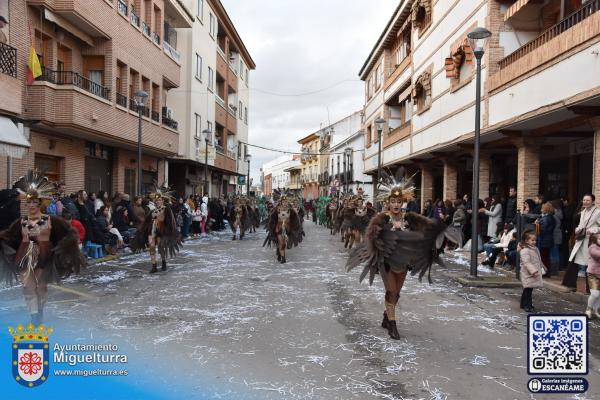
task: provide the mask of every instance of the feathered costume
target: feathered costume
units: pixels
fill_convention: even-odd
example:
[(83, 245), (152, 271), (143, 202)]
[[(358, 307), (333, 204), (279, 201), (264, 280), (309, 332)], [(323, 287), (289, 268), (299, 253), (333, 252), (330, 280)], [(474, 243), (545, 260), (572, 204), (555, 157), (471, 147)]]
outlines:
[(253, 224), (252, 216), (251, 216), (247, 206), (245, 198), (236, 198), (234, 201), (234, 206), (229, 215), (229, 221), (230, 225), (233, 235), (232, 240), (236, 240), (237, 229), (239, 228), (240, 232), (239, 239), (242, 240), (245, 235), (245, 232), (250, 229)]
[(161, 257), (162, 265), (162, 271), (166, 271), (167, 267), (167, 258), (175, 256), (182, 246), (182, 239), (180, 234), (177, 230), (175, 217), (171, 206), (173, 198), (169, 189), (170, 188), (162, 186), (156, 188), (149, 196), (151, 201), (155, 203), (156, 208), (148, 214), (140, 228), (136, 232), (135, 238), (130, 245), (131, 250), (136, 254), (149, 247), (152, 267), (149, 273), (154, 273), (158, 271), (156, 253), (157, 248)]
[(369, 281), (371, 285), (376, 274), (380, 274), (385, 287), (385, 309), (382, 327), (387, 328), (390, 338), (399, 339), (395, 317), (395, 310), (408, 270), (413, 275), (418, 274), (420, 280), (427, 272), (430, 283), (430, 270), (433, 262), (443, 265), (436, 250), (442, 246), (445, 236), (453, 242), (460, 233), (440, 222), (435, 221), (412, 212), (405, 212), (407, 202), (413, 198), (414, 188), (410, 179), (398, 182), (390, 176), (386, 176), (388, 183), (382, 185), (382, 195), (378, 197), (379, 201), (389, 201), (389, 211), (376, 214), (368, 225), (365, 235), (365, 241), (352, 250), (346, 265), (348, 271), (364, 263), (364, 268), (360, 276), (360, 282), (369, 274)]
[(330, 233), (332, 236), (335, 232), (334, 227), (336, 216), (339, 207), (338, 198), (334, 197), (327, 203), (326, 208), (326, 213), (327, 227), (330, 229)]
[(266, 244), (270, 247), (272, 243), (275, 244), (278, 261), (282, 263), (286, 263), (286, 249), (290, 249), (297, 246), (302, 240), (303, 233), (298, 215), (290, 205), (288, 201), (287, 191), (280, 192), (279, 190), (274, 190), (274, 198), (278, 202), (277, 206), (272, 209), (268, 217), (266, 225), (267, 236), (263, 244), (263, 248)]
[(24, 294), (33, 324), (37, 325), (43, 322), (43, 309), (47, 300), (48, 292), (47, 283), (57, 282), (73, 273), (79, 273), (81, 269), (85, 267), (86, 261), (79, 249), (78, 242), (78, 234), (67, 221), (60, 217), (41, 214), (39, 209), (42, 205), (42, 201), (51, 199), (53, 194), (56, 190), (55, 185), (44, 176), (36, 171), (29, 171), (27, 175), (19, 179), (15, 185), (27, 202), (29, 208), (34, 207), (38, 208), (39, 217), (32, 215), (15, 220), (9, 228), (0, 233), (0, 271), (4, 276), (7, 282), (12, 283), (17, 276), (23, 283)]
[(360, 195), (354, 198), (353, 203), (353, 214), (349, 219), (350, 234), (346, 234), (346, 243), (347, 247), (352, 248), (354, 244), (362, 242), (368, 225), (371, 219), (375, 216), (376, 212), (373, 208), (369, 208), (366, 206), (364, 197)]

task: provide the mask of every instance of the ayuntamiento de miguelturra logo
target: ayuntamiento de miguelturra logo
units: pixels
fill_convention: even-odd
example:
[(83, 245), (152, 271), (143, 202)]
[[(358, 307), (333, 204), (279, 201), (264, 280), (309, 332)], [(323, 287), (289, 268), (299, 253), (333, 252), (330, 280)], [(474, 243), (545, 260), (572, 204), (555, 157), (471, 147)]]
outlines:
[(41, 385), (48, 379), (50, 368), (49, 346), (48, 338), (54, 330), (50, 327), (47, 328), (43, 325), (36, 326), (30, 324), (25, 327), (18, 325), (14, 330), (11, 326), (8, 329), (13, 338), (12, 345), (12, 370), (13, 378), (20, 384), (26, 387), (32, 388)]

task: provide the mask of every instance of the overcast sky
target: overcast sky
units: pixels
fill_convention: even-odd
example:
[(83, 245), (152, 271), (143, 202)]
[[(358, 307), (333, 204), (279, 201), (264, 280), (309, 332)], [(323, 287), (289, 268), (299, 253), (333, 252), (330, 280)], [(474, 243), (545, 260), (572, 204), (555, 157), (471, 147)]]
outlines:
[[(398, 3), (398, 0), (305, 0), (301, 1), (283, 0), (221, 0), (257, 66), (250, 76), (249, 143), (290, 151), (299, 151), (297, 140), (319, 129), (321, 122), (325, 127), (329, 122), (334, 122), (362, 108), (364, 97), (363, 82), (359, 81), (358, 73)], [(250, 148), (252, 156), (251, 173), (255, 183), (259, 182), (259, 167), (282, 154)], [(337, 84), (332, 88), (315, 94), (303, 96), (274, 96), (263, 92), (270, 92), (285, 95), (294, 95), (321, 90)]]

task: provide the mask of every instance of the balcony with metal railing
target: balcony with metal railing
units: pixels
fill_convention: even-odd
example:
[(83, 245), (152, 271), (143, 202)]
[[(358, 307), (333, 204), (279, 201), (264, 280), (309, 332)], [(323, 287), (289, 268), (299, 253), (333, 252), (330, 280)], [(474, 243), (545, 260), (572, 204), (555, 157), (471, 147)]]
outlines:
[(489, 87), (491, 91), (537, 68), (546, 63), (556, 59), (563, 54), (569, 52), (585, 42), (597, 38), (600, 34), (600, 0), (590, 0), (581, 6), (581, 8), (570, 14), (535, 38), (508, 55), (499, 61), (500, 71), (490, 77)]
[(120, 13), (126, 16), (128, 15), (128, 7), (124, 1), (122, 0), (117, 0), (117, 8)]
[(83, 76), (76, 72), (70, 71), (58, 71), (42, 68), (42, 75), (36, 79), (39, 81), (43, 81), (52, 83), (58, 85), (72, 85), (92, 94), (108, 100), (110, 99), (110, 90), (102, 85)]
[(7, 75), (17, 78), (17, 49), (9, 45), (4, 43), (0, 43), (0, 72)]
[(120, 93), (116, 93), (116, 104), (122, 107), (127, 108), (127, 96)]
[(151, 30), (149, 25), (144, 21), (142, 21), (141, 24), (141, 28), (143, 33), (149, 37), (151, 36)]
[(131, 24), (139, 28), (140, 26), (140, 17), (133, 12), (133, 9), (130, 14), (130, 18)]
[(177, 130), (178, 128), (178, 122), (173, 119), (172, 118), (168, 113), (168, 109), (167, 107), (163, 107), (162, 116), (162, 124), (172, 129)]
[(160, 45), (161, 42), (160, 37), (157, 32), (153, 32), (152, 31), (151, 36), (152, 41), (158, 45)]

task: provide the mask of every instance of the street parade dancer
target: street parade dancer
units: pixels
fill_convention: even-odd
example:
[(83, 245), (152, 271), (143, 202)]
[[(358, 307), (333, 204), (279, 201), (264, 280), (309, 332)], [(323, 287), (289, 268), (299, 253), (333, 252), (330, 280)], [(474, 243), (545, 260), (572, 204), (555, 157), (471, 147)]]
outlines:
[(0, 272), (10, 284), (17, 278), (22, 282), (24, 295), (31, 318), (31, 323), (37, 326), (43, 322), (43, 312), (48, 296), (48, 284), (59, 281), (73, 273), (79, 273), (86, 262), (79, 248), (77, 233), (66, 220), (57, 216), (50, 216), (42, 213), (42, 209), (51, 199), (57, 187), (38, 171), (30, 170), (26, 176), (20, 178), (14, 185), (27, 205), (27, 215), (16, 220), (8, 228), (0, 233)]
[(266, 244), (270, 247), (272, 242), (276, 247), (277, 260), (281, 263), (286, 263), (286, 249), (290, 249), (298, 246), (302, 239), (303, 234), (299, 217), (289, 203), (287, 191), (280, 192), (277, 188), (274, 192), (274, 198), (278, 203), (272, 210), (268, 218), (266, 226), (267, 236), (263, 244), (263, 248)]
[(327, 228), (330, 229), (330, 235), (334, 235), (334, 223), (335, 219), (338, 209), (339, 206), (337, 197), (332, 197), (330, 201), (328, 203), (326, 207), (327, 223)]
[(362, 242), (368, 225), (370, 221), (376, 214), (375, 209), (367, 207), (365, 200), (365, 195), (356, 195), (354, 202), (354, 216), (352, 217), (349, 249), (352, 248), (355, 243), (357, 244)]
[(246, 231), (250, 229), (253, 223), (246, 204), (246, 199), (241, 197), (236, 197), (234, 200), (234, 206), (230, 213), (229, 217), (229, 221), (232, 232), (233, 233), (232, 240), (237, 240), (237, 231), (239, 227), (239, 239), (243, 241)]
[(151, 268), (150, 273), (158, 272), (156, 252), (160, 254), (162, 266), (161, 271), (167, 271), (167, 257), (174, 257), (183, 244), (181, 235), (177, 230), (175, 217), (171, 206), (174, 200), (168, 187), (162, 185), (159, 187), (155, 186), (155, 190), (149, 195), (150, 200), (154, 203), (155, 207), (146, 217), (139, 230), (136, 231), (136, 235), (130, 246), (131, 250), (135, 253), (140, 252), (148, 247), (151, 260)]
[(256, 232), (256, 228), (260, 228), (260, 216), (259, 209), (257, 205), (256, 198), (252, 197), (250, 200), (249, 204), (248, 209), (251, 219), (252, 224), (250, 230), (252, 233)]
[(445, 237), (454, 242), (459, 240), (460, 233), (440, 222), (422, 216), (413, 212), (406, 212), (406, 203), (413, 199), (415, 187), (410, 180), (398, 180), (386, 175), (385, 184), (381, 183), (379, 201), (388, 201), (388, 211), (376, 214), (368, 225), (364, 241), (351, 251), (346, 266), (349, 271), (361, 264), (365, 265), (360, 277), (360, 282), (369, 274), (369, 284), (372, 285), (375, 275), (379, 272), (385, 288), (385, 309), (381, 326), (387, 329), (390, 337), (396, 340), (400, 338), (397, 328), (395, 310), (408, 270), (412, 275), (419, 274), (419, 281), (427, 273), (431, 284), (430, 271), (433, 262), (444, 265), (438, 256), (438, 250), (442, 245)]

